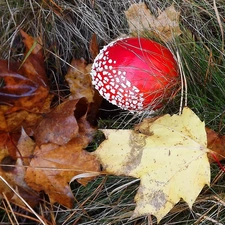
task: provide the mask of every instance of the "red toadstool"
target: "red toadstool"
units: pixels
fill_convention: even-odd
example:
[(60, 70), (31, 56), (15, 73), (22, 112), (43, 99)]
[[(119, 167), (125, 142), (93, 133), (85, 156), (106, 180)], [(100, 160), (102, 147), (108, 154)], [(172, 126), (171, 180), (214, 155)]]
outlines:
[(156, 109), (161, 107), (163, 99), (169, 97), (172, 93), (173, 88), (179, 79), (177, 64), (171, 52), (165, 47), (151, 40), (142, 38), (130, 37), (119, 39), (110, 43), (102, 49), (93, 62), (91, 73), (93, 84), (102, 96), (110, 102), (120, 107), (120, 108), (132, 111), (141, 111), (147, 108)]

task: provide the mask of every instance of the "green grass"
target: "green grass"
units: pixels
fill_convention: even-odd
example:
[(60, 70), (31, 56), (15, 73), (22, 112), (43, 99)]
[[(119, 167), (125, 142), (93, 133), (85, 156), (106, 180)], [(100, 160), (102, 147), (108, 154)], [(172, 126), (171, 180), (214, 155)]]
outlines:
[[(22, 29), (33, 36), (42, 35), (46, 66), (51, 84), (51, 91), (57, 95), (59, 100), (68, 94), (68, 87), (64, 80), (65, 75), (72, 57), (78, 58), (83, 57), (89, 62), (93, 60), (90, 56), (89, 47), (90, 40), (93, 33), (97, 35), (100, 46), (102, 46), (120, 35), (129, 32), (123, 11), (128, 8), (132, 1), (126, 0), (111, 1), (101, 0), (88, 1), (80, 0), (75, 1), (71, 0), (40, 1), (6, 0), (0, 2), (0, 44), (0, 55), (2, 59), (21, 60), (23, 48), (18, 30)], [(224, 43), (225, 17), (225, 5), (223, 0), (216, 0), (216, 7), (213, 1), (200, 0), (191, 1), (147, 0), (146, 2), (151, 12), (157, 15), (159, 9), (163, 10), (173, 2), (176, 8), (181, 11), (181, 26), (183, 33), (169, 45), (174, 53), (179, 52), (181, 62), (187, 82), (187, 94), (188, 106), (205, 122), (207, 126), (225, 135), (225, 66)], [(101, 176), (84, 187), (79, 185), (75, 182), (71, 185), (76, 201), (73, 209), (69, 210), (59, 205), (51, 205), (44, 196), (40, 205), (35, 209), (38, 214), (43, 216), (49, 224), (100, 224), (137, 225), (146, 224), (157, 224), (154, 217), (143, 217), (129, 220), (135, 206), (134, 197), (138, 187), (139, 181), (132, 178), (111, 176)], [(172, 225), (179, 224), (183, 225), (198, 224), (225, 224), (225, 191), (224, 173), (219, 170), (218, 164), (211, 164), (212, 176), (212, 186), (204, 188), (191, 210), (182, 200), (160, 223)], [(114, 108), (108, 105), (102, 105), (101, 116), (99, 120), (99, 128), (130, 128), (147, 115), (132, 115)], [(9, 217), (13, 220), (13, 214), (4, 200), (1, 205), (0, 218), (0, 224), (11, 224)], [(161, 114), (178, 112), (180, 104), (180, 92), (174, 100), (162, 110), (157, 113)], [(28, 219), (24, 216), (16, 216), (20, 224), (34, 224), (33, 219)], [(16, 206), (12, 205), (14, 213), (26, 214), (34, 218), (35, 216)], [(102, 139), (101, 135), (96, 137), (95, 141), (89, 146), (89, 150), (95, 149)]]

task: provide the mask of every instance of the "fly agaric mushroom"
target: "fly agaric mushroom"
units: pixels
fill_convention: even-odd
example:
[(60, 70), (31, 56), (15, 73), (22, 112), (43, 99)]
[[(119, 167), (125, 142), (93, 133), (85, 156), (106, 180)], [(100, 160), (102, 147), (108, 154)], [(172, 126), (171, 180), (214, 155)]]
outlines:
[(174, 88), (173, 88), (179, 79), (178, 71), (176, 62), (171, 52), (165, 47), (151, 40), (142, 38), (130, 37), (119, 39), (110, 43), (102, 49), (95, 59), (92, 66), (91, 74), (93, 82), (92, 82), (95, 87), (104, 98), (113, 104), (119, 106), (120, 108), (132, 111), (141, 111), (147, 108), (156, 109), (161, 107), (164, 99), (170, 97)]

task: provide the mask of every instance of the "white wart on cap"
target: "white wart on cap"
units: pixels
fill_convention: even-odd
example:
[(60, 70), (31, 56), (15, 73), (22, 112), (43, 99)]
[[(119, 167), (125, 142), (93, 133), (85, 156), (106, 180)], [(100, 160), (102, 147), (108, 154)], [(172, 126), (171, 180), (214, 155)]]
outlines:
[(92, 66), (91, 74), (94, 86), (105, 99), (123, 109), (133, 111), (141, 111), (147, 108), (156, 109), (161, 107), (163, 100), (171, 95), (174, 85), (178, 81), (179, 77), (177, 70), (177, 65), (171, 52), (167, 48), (152, 40), (141, 38), (130, 37), (128, 38), (119, 39), (110, 43), (102, 49), (95, 59)]

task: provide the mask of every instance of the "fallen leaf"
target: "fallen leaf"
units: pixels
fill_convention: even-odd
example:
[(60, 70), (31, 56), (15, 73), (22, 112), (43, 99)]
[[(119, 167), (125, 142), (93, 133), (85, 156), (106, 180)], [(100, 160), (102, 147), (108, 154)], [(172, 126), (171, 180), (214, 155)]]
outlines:
[(125, 175), (140, 178), (140, 186), (135, 197), (136, 206), (132, 217), (137, 217), (150, 214), (156, 216), (159, 221), (166, 215), (181, 198), (188, 203), (189, 207), (191, 207), (203, 187), (210, 184), (210, 167), (207, 155), (207, 143), (205, 128), (205, 124), (188, 108), (184, 108), (182, 115), (165, 115), (152, 122), (144, 121), (136, 128), (136, 131), (128, 130), (103, 130), (106, 136), (106, 139), (93, 154), (97, 156), (106, 172), (117, 175)]
[[(87, 120), (89, 114), (89, 110), (86, 99), (83, 98), (79, 100), (69, 100), (56, 108), (56, 112), (52, 112), (56, 117), (51, 118), (56, 127), (48, 120), (43, 123), (48, 127), (50, 125), (54, 132), (57, 132), (56, 126), (60, 130), (58, 134), (64, 135), (63, 133), (64, 129), (69, 129), (73, 134), (73, 138), (68, 141), (70, 137), (69, 132), (67, 137), (60, 140), (58, 136), (54, 137), (61, 143), (66, 139), (66, 143), (62, 145), (51, 143), (43, 144), (39, 146), (37, 145), (32, 155), (33, 157), (26, 172), (25, 179), (29, 186), (36, 191), (43, 191), (48, 195), (51, 202), (53, 203), (57, 202), (67, 207), (72, 207), (74, 197), (69, 185), (70, 180), (80, 174), (87, 173), (97, 172), (100, 170), (100, 166), (95, 156), (84, 150), (92, 140), (96, 128), (91, 125)], [(94, 176), (78, 179), (77, 181), (83, 185), (86, 185)], [(58, 118), (62, 112), (66, 112), (64, 117), (62, 114), (62, 121)], [(68, 124), (66, 122), (72, 123), (72, 126)], [(62, 127), (58, 127), (59, 123)], [(41, 136), (41, 131), (38, 132)], [(50, 139), (53, 140), (54, 136)], [(73, 119), (69, 118), (73, 116)], [(63, 121), (66, 121), (64, 125)]]
[[(0, 106), (0, 131), (3, 132), (8, 132), (8, 128), (6, 119), (4, 114), (6, 110), (7, 112), (8, 108), (7, 106)], [(1, 109), (4, 108), (6, 109)]]
[(30, 138), (24, 130), (22, 127), (21, 135), (18, 141), (17, 146), (18, 151), (17, 152), (17, 158), (19, 158), (21, 159), (24, 166), (29, 166), (31, 160), (33, 155), (34, 150), (36, 145), (34, 141)]
[(16, 145), (19, 138), (18, 134), (10, 134), (6, 132), (2, 133), (0, 133), (0, 150), (1, 148), (3, 152), (6, 151), (7, 151), (7, 155), (8, 155), (13, 159), (15, 160), (17, 158), (16, 153), (17, 155), (17, 149)]
[(172, 5), (161, 12), (159, 10), (159, 16), (157, 17), (151, 14), (150, 10), (147, 7), (145, 3), (133, 3), (125, 13), (128, 22), (130, 33), (131, 33), (136, 36), (137, 35), (141, 35), (146, 33), (155, 36), (165, 42), (169, 42), (171, 41), (182, 33), (179, 26), (179, 20), (180, 12), (176, 11), (176, 10), (173, 5)]
[(48, 89), (48, 81), (45, 68), (44, 58), (42, 46), (42, 42), (41, 38), (37, 38), (35, 39), (22, 30), (20, 30), (21, 35), (23, 38), (24, 46), (25, 44), (24, 60), (20, 66), (20, 69), (25, 72), (26, 76), (26, 77), (31, 78), (29, 79), (35, 82), (35, 83)]
[(96, 59), (94, 58), (98, 55), (99, 51), (99, 48), (97, 40), (97, 35), (95, 34), (93, 34), (91, 38), (89, 48), (92, 59)]
[[(79, 174), (90, 172), (98, 172), (100, 169), (99, 163), (96, 159), (96, 157), (82, 149), (86, 146), (88, 137), (84, 135), (80, 135), (76, 138), (75, 138), (65, 145), (61, 146), (51, 143), (43, 145), (39, 147), (37, 146), (34, 152), (34, 158), (31, 160), (30, 167), (27, 169), (25, 179), (29, 186), (33, 189), (37, 191), (45, 191), (46, 194), (48, 194), (50, 201), (53, 203), (57, 202), (67, 207), (71, 208), (73, 204), (74, 200), (74, 196), (68, 184), (73, 177)], [(80, 184), (86, 185), (93, 177), (88, 178), (84, 178), (77, 180)]]
[(39, 145), (46, 143), (54, 143), (59, 145), (63, 145), (70, 141), (73, 138), (77, 136), (79, 129), (77, 122), (77, 120), (74, 115), (74, 113), (78, 112), (82, 115), (86, 114), (88, 104), (85, 98), (81, 98), (83, 99), (72, 100), (68, 100), (59, 105), (53, 110), (49, 113), (45, 115), (43, 119), (39, 124), (36, 129), (34, 133), (34, 137), (37, 145), (41, 146)]
[[(18, 191), (17, 192), (29, 205), (34, 207), (38, 202), (38, 200), (39, 202), (38, 193), (33, 190), (29, 187), (27, 185), (25, 181), (24, 180), (25, 168), (23, 163), (23, 159), (21, 155), (18, 151), (16, 153), (15, 151), (16, 157), (16, 159), (12, 158), (12, 157), (9, 153), (9, 149), (12, 145), (16, 147), (17, 143), (13, 136), (9, 139), (9, 134), (3, 132), (0, 136), (0, 149), (1, 147), (0, 156), (0, 176), (4, 178), (11, 186), (14, 190)], [(16, 196), (12, 190), (2, 181), (0, 181), (0, 196), (1, 198), (6, 197), (11, 202), (18, 204), (23, 205), (22, 201), (18, 198), (16, 198)], [(1, 194), (4, 193), (4, 195)]]
[(49, 112), (50, 108), (51, 101), (53, 96), (49, 95), (45, 101), (43, 105), (42, 110), (43, 114), (30, 112), (26, 110), (21, 110), (14, 112), (8, 113), (11, 107), (6, 105), (0, 105), (0, 132), (16, 133), (20, 133), (21, 129), (22, 126), (26, 132), (27, 133), (31, 136), (32, 136), (37, 125), (41, 120), (45, 114), (43, 113), (45, 113)]
[(24, 60), (21, 65), (19, 62), (9, 62), (6, 60), (0, 60), (0, 77), (1, 81), (0, 94), (0, 103), (10, 106), (8, 113), (20, 110), (28, 110), (34, 112), (41, 112), (44, 103), (49, 93), (49, 89), (45, 69), (44, 62), (44, 58), (40, 44), (31, 37), (21, 30), (21, 34), (24, 39), (24, 43), (26, 48), (25, 53)]
[[(1, 148), (0, 155), (0, 166), (1, 164), (0, 171), (0, 176), (4, 177), (5, 178), (7, 174), (6, 175), (6, 171), (10, 171), (14, 170), (15, 161), (16, 160), (11, 157), (10, 156), (8, 150), (8, 145), (11, 146), (11, 141), (7, 133), (4, 133), (0, 134), (0, 150)], [(3, 191), (8, 198), (12, 198), (13, 194), (9, 187), (4, 183), (2, 182), (0, 182), (0, 195), (1, 199), (3, 197), (2, 195)], [(9, 176), (8, 180), (11, 181), (11, 179)], [(9, 165), (12, 164), (12, 166)]]
[(216, 157), (217, 161), (219, 161), (224, 160), (225, 156), (225, 136), (219, 134), (213, 130), (209, 128), (206, 128), (207, 138), (207, 147), (213, 152), (209, 152), (209, 158), (211, 162), (214, 162), (216, 158), (212, 157), (212, 153), (214, 153)]
[(69, 68), (65, 78), (69, 85), (71, 94), (70, 99), (79, 99), (83, 97), (87, 99), (89, 103), (93, 101), (93, 97), (95, 93), (93, 88), (92, 85), (92, 80), (90, 74), (91, 68), (91, 64), (87, 64), (85, 60), (83, 58), (79, 59), (73, 59), (71, 63), (71, 67)]

